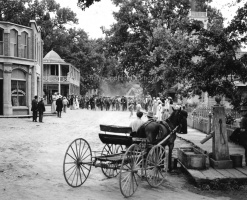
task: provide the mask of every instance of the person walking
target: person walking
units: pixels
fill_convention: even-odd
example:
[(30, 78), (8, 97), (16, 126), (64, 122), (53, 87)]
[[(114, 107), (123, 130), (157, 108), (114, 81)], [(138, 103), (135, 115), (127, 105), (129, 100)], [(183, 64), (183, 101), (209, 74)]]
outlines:
[(134, 104), (132, 100), (130, 100), (129, 106), (130, 116), (128, 117), (132, 117), (133, 116)]
[(37, 95), (33, 97), (35, 98), (32, 100), (32, 105), (31, 110), (33, 113), (33, 122), (37, 122), (37, 118), (38, 108), (38, 96)]
[(43, 100), (44, 100), (42, 97), (41, 99), (38, 103), (38, 107), (39, 117), (39, 122), (42, 122), (43, 124), (43, 113), (46, 111), (45, 106)]
[(60, 95), (56, 102), (56, 105), (57, 117), (61, 118), (61, 114), (63, 106), (62, 100), (62, 96)]
[(70, 102), (69, 100), (70, 106), (70, 110), (73, 110), (73, 105), (74, 99), (74, 95), (72, 94), (70, 98)]
[(51, 109), (51, 113), (56, 113), (56, 101), (58, 98), (58, 96), (56, 92), (55, 92), (53, 96), (52, 94), (52, 100)]
[(68, 101), (66, 97), (64, 95), (62, 103), (63, 105), (63, 112), (66, 113), (67, 109)]
[(140, 102), (139, 100), (136, 106), (136, 110), (137, 114), (139, 112), (141, 112), (142, 107), (140, 103)]

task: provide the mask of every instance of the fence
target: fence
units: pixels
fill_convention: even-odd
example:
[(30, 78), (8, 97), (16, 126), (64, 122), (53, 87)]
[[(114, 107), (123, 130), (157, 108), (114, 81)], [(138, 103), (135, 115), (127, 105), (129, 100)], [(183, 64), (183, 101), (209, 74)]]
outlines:
[[(212, 131), (213, 122), (212, 121), (212, 109), (208, 108), (197, 108), (199, 109), (195, 109), (191, 112), (188, 112), (188, 116), (187, 121), (188, 126), (189, 126), (202, 132), (208, 134)], [(237, 123), (231, 124), (233, 125), (226, 124), (226, 127), (228, 138), (232, 133), (238, 126), (238, 124)], [(241, 115), (235, 111), (230, 109), (226, 109), (226, 114), (229, 113), (236, 119), (241, 117)]]

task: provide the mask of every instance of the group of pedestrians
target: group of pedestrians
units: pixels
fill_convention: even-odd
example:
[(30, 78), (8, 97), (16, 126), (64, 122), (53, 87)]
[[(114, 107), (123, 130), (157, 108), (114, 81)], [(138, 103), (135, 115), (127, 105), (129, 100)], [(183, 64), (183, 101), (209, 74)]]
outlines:
[(33, 113), (33, 122), (37, 122), (37, 118), (39, 114), (39, 122), (43, 122), (43, 114), (45, 111), (45, 106), (43, 100), (45, 99), (41, 98), (39, 102), (38, 100), (38, 96), (36, 95), (32, 101), (32, 105), (31, 110)]
[(80, 102), (81, 108), (84, 108), (92, 110), (99, 110), (104, 111), (102, 110), (110, 111), (110, 110), (114, 111), (118, 111), (122, 110), (123, 111), (127, 110), (127, 98), (124, 96), (120, 97), (120, 96), (111, 97), (101, 96), (85, 96), (80, 99)]
[[(174, 110), (178, 110), (179, 108), (181, 113), (183, 117), (183, 118), (181, 122), (181, 128), (178, 132), (178, 133), (183, 134), (187, 134), (187, 120), (188, 114), (186, 110), (185, 111), (185, 106), (179, 105), (174, 105), (173, 103), (173, 99), (170, 97), (165, 98), (161, 101), (160, 97), (153, 97), (152, 99), (150, 95), (146, 100), (147, 104), (147, 112), (142, 107), (141, 103), (139, 102), (138, 101), (136, 112), (137, 117), (132, 123), (131, 121), (130, 127), (131, 125), (133, 131), (135, 132), (139, 126), (140, 125), (144, 123), (141, 119), (142, 115), (143, 117), (143, 112), (140, 111), (143, 111), (147, 113), (147, 119), (151, 119), (157, 121), (165, 121), (170, 115), (173, 111)], [(130, 117), (133, 116), (133, 111), (134, 110), (130, 109)], [(129, 107), (132, 108), (132, 106)]]

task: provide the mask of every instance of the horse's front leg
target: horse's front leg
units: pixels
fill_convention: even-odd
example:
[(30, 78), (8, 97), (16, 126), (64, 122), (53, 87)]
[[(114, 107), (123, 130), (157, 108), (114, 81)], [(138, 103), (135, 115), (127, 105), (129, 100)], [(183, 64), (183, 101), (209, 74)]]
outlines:
[(173, 169), (172, 168), (172, 153), (174, 146), (174, 144), (170, 144), (167, 146), (169, 146), (168, 161), (168, 170), (170, 173)]

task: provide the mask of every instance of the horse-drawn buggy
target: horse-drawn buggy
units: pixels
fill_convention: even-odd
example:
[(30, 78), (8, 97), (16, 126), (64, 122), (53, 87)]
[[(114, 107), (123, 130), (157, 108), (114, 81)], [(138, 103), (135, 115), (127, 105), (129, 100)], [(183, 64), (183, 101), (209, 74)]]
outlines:
[[(173, 128), (171, 131), (167, 130), (165, 135), (160, 139), (158, 143), (154, 144), (150, 141), (150, 137), (132, 137), (130, 134), (132, 130), (130, 127), (124, 127), (109, 125), (100, 125), (101, 132), (99, 135), (100, 140), (105, 144), (102, 151), (92, 151), (88, 142), (82, 138), (75, 139), (68, 147), (65, 154), (63, 166), (63, 172), (66, 182), (72, 187), (79, 187), (86, 181), (91, 171), (91, 166), (100, 167), (104, 175), (109, 178), (119, 176), (119, 185), (121, 193), (126, 197), (130, 197), (134, 194), (138, 187), (139, 182), (144, 179), (147, 180), (148, 184), (153, 187), (158, 187), (164, 181), (167, 172), (169, 159), (168, 152), (171, 157), (171, 150), (169, 145), (167, 142), (174, 136), (178, 126), (173, 126), (176, 124), (171, 124)], [(170, 151), (164, 147), (164, 143), (168, 144)], [(150, 125), (146, 125), (143, 130), (147, 133), (150, 130), (144, 130)]]

